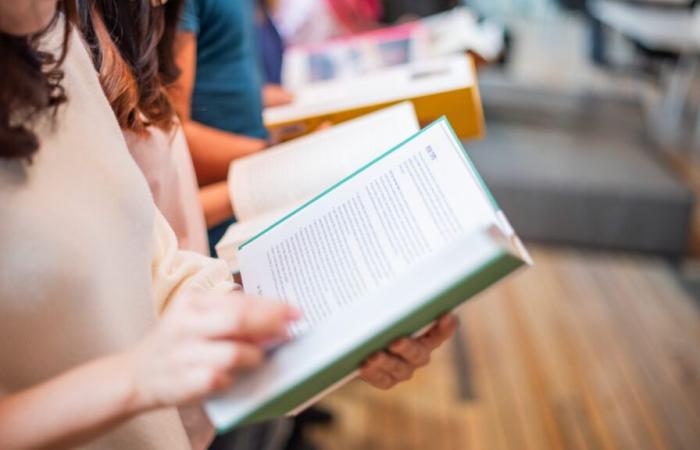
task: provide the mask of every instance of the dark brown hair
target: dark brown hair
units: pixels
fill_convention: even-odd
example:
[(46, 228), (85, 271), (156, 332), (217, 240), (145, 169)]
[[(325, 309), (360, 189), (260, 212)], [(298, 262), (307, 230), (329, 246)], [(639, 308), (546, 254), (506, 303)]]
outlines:
[[(0, 159), (22, 159), (30, 162), (40, 146), (40, 141), (32, 129), (34, 120), (42, 114), (51, 110), (55, 111), (58, 106), (66, 101), (66, 96), (60, 84), (63, 78), (61, 66), (66, 54), (71, 29), (70, 21), (77, 14), (73, 0), (58, 1), (57, 14), (45, 30), (32, 36), (20, 37), (0, 32), (0, 60), (3, 64), (3, 79), (0, 85)], [(41, 38), (58, 25), (62, 13), (66, 19), (62, 51), (57, 55), (39, 50), (38, 45)]]
[(175, 63), (173, 47), (182, 0), (171, 1), (162, 6), (153, 7), (150, 0), (119, 1), (115, 0), (80, 0), (81, 9), (81, 29), (91, 49), (95, 66), (99, 73), (102, 86), (122, 129), (143, 133), (150, 124), (167, 130), (174, 124), (175, 111), (165, 89), (179, 77), (179, 71)]

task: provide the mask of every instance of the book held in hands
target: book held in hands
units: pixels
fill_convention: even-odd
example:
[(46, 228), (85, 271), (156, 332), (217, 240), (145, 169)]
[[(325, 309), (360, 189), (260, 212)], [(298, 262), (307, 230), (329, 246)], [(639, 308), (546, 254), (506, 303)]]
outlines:
[[(232, 390), (207, 401), (206, 411), (218, 430), (278, 417), (299, 410), (352, 377), (367, 358), (400, 337), (412, 335), (520, 267), (530, 264), (530, 257), (477, 172), (447, 119), (443, 118), (420, 131), (411, 131), (409, 136), (399, 136), (415, 126), (415, 119), (403, 130), (395, 130), (396, 135), (377, 137), (381, 140), (404, 139), (378, 150), (370, 137), (356, 135), (354, 144), (359, 153), (374, 148), (333, 173), (338, 174), (354, 164), (360, 164), (316, 193), (313, 188), (289, 195), (298, 199), (311, 192), (302, 205), (288, 207), (240, 246), (235, 257), (246, 293), (281, 299), (300, 308), (304, 318), (292, 327), (293, 340), (275, 349), (262, 367), (242, 375)], [(387, 114), (411, 114), (410, 106), (400, 106)], [(284, 198), (271, 202), (281, 207)]]

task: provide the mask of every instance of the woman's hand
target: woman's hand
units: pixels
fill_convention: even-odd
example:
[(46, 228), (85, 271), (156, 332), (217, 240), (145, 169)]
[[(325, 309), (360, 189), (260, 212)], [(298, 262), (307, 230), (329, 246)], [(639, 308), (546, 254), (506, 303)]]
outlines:
[(457, 318), (451, 314), (442, 317), (432, 328), (423, 335), (417, 338), (402, 338), (393, 343), (386, 351), (377, 353), (368, 359), (362, 367), (360, 375), (362, 379), (377, 388), (385, 390), (393, 388), (398, 383), (409, 380), (417, 369), (428, 364), (433, 351), (439, 347), (454, 334), (457, 324)]
[(192, 403), (212, 394), (229, 388), (234, 381), (237, 371), (253, 368), (262, 363), (265, 343), (288, 339), (287, 328), (290, 322), (299, 318), (299, 313), (287, 305), (250, 298), (239, 292), (215, 294), (192, 290), (178, 296), (166, 310), (163, 318), (151, 334), (146, 337), (135, 349), (127, 354), (130, 361), (135, 399), (139, 405), (146, 409)]
[(262, 93), (263, 103), (265, 107), (282, 106), (291, 103), (294, 99), (294, 94), (281, 86), (276, 84), (266, 84), (263, 88)]
[(87, 363), (29, 388), (0, 398), (0, 440), (3, 449), (48, 448), (73, 448), (88, 442), (137, 414), (162, 406), (181, 405), (198, 400), (230, 385), (234, 380), (236, 371), (259, 364), (263, 357), (263, 347), (270, 340), (277, 341), (286, 337), (286, 327), (300, 315), (288, 306), (247, 297), (237, 292), (222, 294), (188, 290), (175, 298), (154, 330), (130, 351), (106, 356)]

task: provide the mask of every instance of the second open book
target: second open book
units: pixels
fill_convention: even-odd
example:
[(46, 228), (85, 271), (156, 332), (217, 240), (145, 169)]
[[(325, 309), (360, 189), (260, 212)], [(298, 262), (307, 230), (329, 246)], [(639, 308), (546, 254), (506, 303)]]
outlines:
[(413, 105), (408, 101), (277, 146), (252, 156), (235, 161), (231, 164), (229, 175), (229, 193), (237, 221), (217, 245), (217, 252), (220, 258), (226, 260), (234, 271), (238, 270), (237, 250), (243, 243), (292, 210), (418, 131), (419, 126)]
[[(242, 424), (273, 418), (298, 410), (349, 379), (368, 356), (382, 349), (401, 336), (411, 335), (529, 261), (529, 257), (477, 172), (446, 119), (441, 119), (423, 130), (402, 134), (417, 126), (409, 105), (402, 105), (361, 124), (349, 124), (345, 130), (336, 130), (336, 137), (353, 130), (343, 141), (314, 150), (304, 146), (294, 151), (319, 158), (313, 162), (294, 159), (292, 151), (277, 158), (289, 158), (285, 166), (276, 169), (281, 179), (301, 178), (307, 187), (291, 193), (294, 183), (280, 193), (271, 192), (262, 199), (287, 211), (265, 221), (252, 237), (240, 244), (235, 257), (246, 293), (282, 299), (303, 311), (303, 320), (292, 327), (293, 341), (276, 349), (261, 368), (241, 376), (232, 390), (211, 400), (205, 405), (210, 418), (220, 431)], [(294, 200), (310, 195), (303, 204), (294, 206)], [(314, 192), (316, 182), (327, 185)], [(295, 173), (295, 164), (306, 172)], [(406, 123), (393, 122), (401, 117)]]

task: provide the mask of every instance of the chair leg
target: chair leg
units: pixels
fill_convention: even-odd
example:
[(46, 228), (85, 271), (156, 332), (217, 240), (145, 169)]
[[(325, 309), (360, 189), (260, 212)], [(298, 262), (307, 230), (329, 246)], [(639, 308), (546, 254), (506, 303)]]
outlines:
[[(700, 161), (700, 101), (696, 97), (695, 104), (695, 113), (696, 115), (692, 138), (692, 148), (693, 156), (696, 161)], [(695, 76), (691, 82), (697, 86), (700, 82), (700, 68), (695, 72)], [(700, 65), (700, 56), (696, 56), (694, 57), (696, 67)]]
[(684, 140), (683, 126), (683, 120), (692, 86), (700, 68), (699, 59), (690, 55), (681, 55), (673, 67), (663, 90), (662, 97), (658, 105), (652, 113), (651, 117), (653, 130), (659, 141), (665, 147), (671, 146), (677, 148), (681, 146)]
[(471, 365), (469, 350), (467, 343), (467, 337), (460, 323), (456, 330), (455, 336), (453, 340), (454, 344), (452, 347), (453, 353), (453, 359), (458, 391), (458, 396), (461, 401), (469, 401), (475, 399), (475, 393), (473, 387)]

